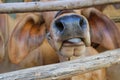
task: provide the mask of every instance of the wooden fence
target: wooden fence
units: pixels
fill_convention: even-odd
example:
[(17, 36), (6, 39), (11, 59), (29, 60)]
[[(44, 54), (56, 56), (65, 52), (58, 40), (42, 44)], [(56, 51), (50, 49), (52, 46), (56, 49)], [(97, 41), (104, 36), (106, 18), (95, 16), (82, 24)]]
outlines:
[(0, 74), (0, 80), (32, 80), (36, 79), (45, 80), (43, 79), (48, 80), (53, 80), (60, 79), (68, 77), (73, 77), (71, 76), (81, 74), (91, 71), (96, 70), (102, 68), (108, 67), (114, 64), (116, 64), (120, 63), (120, 49), (116, 49), (116, 50), (107, 51), (99, 54), (97, 55), (92, 56), (84, 58), (84, 59), (82, 58), (71, 61), (65, 62), (54, 64), (43, 66), (36, 67), (20, 70), (6, 73)]
[(20, 13), (27, 12), (33, 12), (48, 11), (62, 10), (65, 9), (75, 9), (89, 7), (93, 6), (97, 6), (111, 4), (115, 4), (120, 3), (120, 0), (88, 0), (90, 1), (82, 0), (61, 0), (59, 1), (60, 0), (56, 1), (42, 2), (32, 2), (16, 3), (1, 3), (0, 6), (0, 13), (18, 13), (22, 12)]

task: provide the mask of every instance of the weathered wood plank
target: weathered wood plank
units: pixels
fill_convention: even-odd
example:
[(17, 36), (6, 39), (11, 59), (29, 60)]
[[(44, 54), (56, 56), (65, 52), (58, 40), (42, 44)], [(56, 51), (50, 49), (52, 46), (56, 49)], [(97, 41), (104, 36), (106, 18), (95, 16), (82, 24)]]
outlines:
[(1, 3), (0, 6), (0, 13), (16, 13), (20, 12), (18, 13), (23, 12), (33, 12), (48, 11), (62, 10), (65, 9), (75, 9), (87, 7), (99, 5), (104, 5), (109, 4), (120, 3), (120, 0), (88, 0), (90, 1), (82, 0), (59, 0), (57, 1), (41, 2), (33, 2), (17, 3)]
[(110, 17), (110, 20), (111, 18), (114, 22), (119, 23), (120, 21), (120, 16), (116, 17)]
[(44, 79), (46, 80), (61, 79), (65, 77), (70, 77), (74, 75), (80, 74), (91, 71), (102, 68), (112, 66), (110, 65), (116, 64), (120, 62), (120, 49), (118, 49), (111, 51), (107, 51), (103, 53), (93, 56), (88, 57), (75, 60), (61, 63), (49, 65), (45, 66), (35, 67), (27, 69), (20, 70), (12, 72), (4, 73), (5, 74), (0, 74), (0, 80), (29, 80), (38, 79), (42, 80)]

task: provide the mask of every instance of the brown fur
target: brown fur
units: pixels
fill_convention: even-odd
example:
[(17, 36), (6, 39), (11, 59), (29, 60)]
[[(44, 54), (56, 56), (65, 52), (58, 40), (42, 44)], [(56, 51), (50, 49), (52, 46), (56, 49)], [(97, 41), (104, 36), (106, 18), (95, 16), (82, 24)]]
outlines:
[[(40, 21), (42, 22), (41, 19), (42, 18), (37, 17), (40, 15), (38, 14), (26, 14), (21, 16), (26, 17), (24, 18), (20, 18), (15, 27), (9, 41), (8, 52), (9, 50), (9, 57), (12, 63), (19, 64), (22, 66), (26, 67), (30, 67), (34, 66), (41, 65), (49, 64), (58, 62), (58, 60), (54, 50), (50, 47), (48, 43), (47, 44), (45, 39), (43, 42), (42, 37), (44, 40), (45, 34), (45, 26), (43, 25), (39, 26), (37, 26), (41, 24), (40, 22), (39, 24)], [(35, 39), (38, 38), (37, 40), (39, 40), (34, 43)], [(48, 53), (51, 55), (47, 55), (47, 51), (51, 51)], [(24, 43), (23, 46), (24, 47), (21, 47), (22, 43)], [(27, 45), (27, 47), (26, 48), (29, 48), (27, 49), (25, 49), (25, 46)], [(29, 35), (29, 36), (27, 35), (28, 33)], [(28, 38), (25, 37), (28, 36)], [(40, 42), (39, 44), (37, 43)], [(37, 21), (38, 21), (39, 21), (38, 23)], [(36, 36), (37, 35), (39, 36)]]
[[(3, 58), (4, 55), (1, 55), (3, 60), (5, 61), (1, 62), (1, 66), (0, 69), (2, 69), (1, 72), (3, 72), (10, 71), (27, 67), (49, 64), (59, 62), (58, 57), (56, 54), (56, 53), (53, 48), (49, 45), (46, 39), (44, 39), (46, 34), (46, 29), (49, 31), (50, 26), (51, 22), (54, 18), (54, 14), (56, 14), (56, 12), (48, 12), (50, 13), (36, 14), (33, 13), (24, 15), (18, 17), (21, 17), (17, 22), (16, 26), (12, 27), (12, 30), (10, 26), (9, 41), (8, 48), (8, 52), (5, 52), (5, 57)], [(119, 38), (117, 34), (119, 33), (118, 29), (115, 27), (114, 23), (101, 13), (98, 11), (92, 8), (88, 8), (90, 9), (82, 10), (82, 14), (88, 19), (90, 25), (91, 33), (91, 38), (92, 42), (99, 44), (103, 47), (107, 49), (114, 49), (120, 46), (119, 43)], [(103, 70), (99, 70), (84, 74), (79, 76), (73, 77), (73, 80), (82, 80), (80, 79), (87, 80), (104, 80), (105, 76), (105, 71)], [(2, 35), (5, 33), (1, 31), (2, 36), (0, 35), (1, 37), (1, 42), (4, 44), (6, 43), (2, 41), (8, 40), (7, 38), (3, 38), (7, 36), (8, 35)], [(94, 49), (90, 48), (89, 50), (87, 47), (88, 52), (91, 52), (89, 55), (95, 55), (91, 53), (94, 53)], [(78, 10), (77, 12), (80, 12), (78, 13), (79, 15), (81, 11)], [(106, 46), (108, 44), (111, 46)], [(44, 22), (45, 20), (45, 24), (44, 26)], [(0, 48), (3, 50), (5, 49)], [(89, 56), (88, 55), (84, 55), (87, 56)], [(3, 20), (2, 17), (1, 19)], [(8, 66), (9, 64), (9, 68)], [(96, 55), (96, 52), (95, 53)], [(100, 76), (102, 77), (99, 77)]]
[[(118, 32), (119, 34), (119, 30), (118, 28), (112, 20), (111, 20), (106, 16), (102, 14), (102, 13), (95, 9), (91, 8), (90, 8), (86, 10), (83, 10), (83, 15), (87, 17), (90, 25), (91, 32), (91, 36), (92, 42), (100, 44), (100, 46), (102, 46), (107, 49), (114, 49), (120, 47), (120, 42)], [(110, 44), (109, 45), (109, 46), (106, 45)]]
[[(4, 59), (5, 59), (1, 64), (7, 63), (7, 65), (3, 65), (3, 68), (0, 68), (5, 70), (1, 71), (2, 72), (10, 71), (27, 67), (29, 67), (41, 65), (49, 64), (58, 62), (58, 57), (53, 49), (44, 38), (45, 38), (45, 28), (49, 29), (50, 26), (48, 25), (50, 24), (49, 20), (50, 19), (50, 21), (54, 19), (52, 18), (49, 18), (50, 14), (49, 15), (49, 16), (43, 13), (46, 25), (46, 28), (43, 23), (44, 22), (41, 14), (28, 14), (20, 16), (21, 18), (17, 22), (17, 23), (11, 32), (8, 45), (8, 53), (5, 57)], [(79, 76), (79, 79), (78, 80), (83, 78), (83, 80), (96, 80), (96, 78), (92, 79), (92, 78), (94, 74), (97, 75), (101, 76), (101, 78), (105, 78), (106, 77), (102, 75), (105, 74), (104, 70), (99, 70), (103, 72), (101, 72), (97, 71), (89, 73)], [(72, 78), (75, 80), (78, 77), (77, 76)], [(98, 76), (97, 79), (97, 80), (101, 80)], [(9, 63), (9, 68), (7, 68), (7, 66)], [(6, 71), (4, 68), (4, 67), (8, 69)], [(51, 11), (51, 15), (53, 15)], [(87, 76), (90, 75), (92, 76)]]
[[(105, 74), (105, 72), (104, 71), (100, 70), (101, 72), (96, 74), (97, 71), (95, 71), (95, 74), (100, 76), (101, 75), (101, 77), (97, 77), (97, 79), (96, 78), (92, 78), (93, 76), (92, 74), (94, 74), (94, 72), (90, 72), (91, 73), (83, 74), (83, 75), (81, 75), (78, 77), (77, 78), (73, 78), (74, 80), (77, 80), (77, 79), (79, 80), (79, 79), (82, 80), (83, 79), (83, 80), (104, 80), (105, 79), (105, 75), (101, 75), (101, 74)], [(50, 23), (51, 23), (51, 21), (54, 19), (54, 16), (52, 16), (56, 14), (56, 12), (45, 12), (43, 13), (43, 17), (45, 19), (46, 26), (49, 32)], [(67, 59), (60, 56), (59, 58), (60, 58), (61, 61), (66, 61)], [(80, 13), (80, 11), (75, 11), (75, 12), (79, 12)], [(93, 15), (90, 15), (91, 18)], [(93, 51), (90, 52), (95, 53)], [(96, 17), (94, 17), (96, 19)], [(88, 75), (90, 76), (88, 77)], [(91, 54), (94, 55), (94, 54)], [(52, 15), (50, 16), (50, 15)], [(101, 79), (101, 78), (103, 78)], [(89, 11), (90, 12), (90, 11)], [(100, 14), (100, 13), (99, 13)], [(88, 50), (89, 50), (89, 49)], [(91, 50), (92, 50), (92, 49)], [(89, 52), (88, 53), (89, 53)], [(99, 72), (99, 71), (98, 71)], [(82, 76), (82, 77), (81, 77)], [(95, 76), (94, 76), (95, 77)], [(68, 80), (68, 79), (67, 80)]]
[[(119, 71), (120, 65), (118, 64), (116, 65), (114, 65), (108, 68), (107, 69), (107, 80), (120, 80), (119, 73), (120, 75), (120, 69)], [(109, 17), (119, 16), (120, 14), (119, 4), (115, 4), (115, 6), (111, 5), (108, 5), (103, 11), (103, 13)], [(113, 36), (111, 36), (112, 40), (113, 40), (113, 44), (117, 46), (118, 47), (114, 47), (117, 48), (119, 48), (118, 44), (119, 45), (118, 41), (119, 43), (119, 35), (117, 34), (120, 34), (120, 23), (118, 22), (117, 22), (115, 27), (115, 25), (113, 26), (109, 26), (114, 28), (110, 30), (114, 30), (115, 31), (110, 31), (110, 34), (111, 32)], [(106, 48), (101, 45), (96, 49), (100, 52), (102, 52), (108, 50), (108, 48)], [(111, 45), (107, 43), (107, 44), (104, 45), (110, 46), (111, 46)], [(114, 48), (110, 48), (113, 49), (114, 49)], [(112, 14), (111, 12), (112, 10)]]
[[(85, 12), (90, 10), (91, 9), (86, 9), (88, 10), (84, 10), (83, 13), (88, 19), (89, 20), (89, 24), (92, 26), (90, 26), (91, 32), (92, 42), (97, 43), (100, 45), (97, 47), (97, 51), (102, 52), (108, 50), (115, 49), (120, 47), (120, 36), (119, 38), (120, 30), (119, 25), (116, 26), (115, 23), (106, 16), (101, 13), (100, 12), (95, 10), (96, 9), (91, 10), (91, 12), (92, 13), (85, 14), (88, 12)], [(120, 80), (119, 74), (120, 74), (119, 68), (120, 66), (118, 63), (118, 65), (114, 65), (108, 68), (107, 69), (107, 79), (110, 80)], [(91, 17), (88, 16), (92, 15), (91, 16)], [(97, 23), (98, 22), (100, 23)]]
[[(8, 70), (1, 71), (3, 72), (10, 71), (23, 68), (35, 66), (41, 65), (50, 64), (54, 63), (59, 62), (58, 57), (56, 54), (56, 53), (52, 47), (50, 46), (45, 38), (45, 28), (46, 28), (43, 23), (44, 22), (42, 17), (41, 14), (26, 14), (19, 17), (22, 17), (18, 20), (16, 25), (13, 30), (9, 40), (8, 49), (9, 54), (7, 58), (9, 57), (10, 60), (5, 60), (7, 61), (6, 63), (10, 65), (8, 69)], [(106, 78), (102, 76), (105, 74), (104, 69), (101, 73), (100, 71), (96, 71), (91, 73), (88, 73), (83, 76), (84, 75), (79, 76), (79, 78), (77, 77), (73, 77), (74, 80), (77, 78), (79, 80), (79, 79), (88, 80), (94, 80), (96, 79), (92, 79), (93, 75), (95, 74), (103, 77), (100, 78)], [(36, 37), (37, 37), (39, 41), (34, 41)], [(98, 76), (97, 79), (97, 80), (101, 80)], [(46, 20), (44, 16), (43, 16), (46, 22), (47, 18), (46, 16)], [(87, 75), (91, 75), (92, 76), (89, 76)], [(38, 37), (39, 35), (41, 37)], [(3, 63), (4, 62), (0, 63), (3, 64)], [(39, 25), (41, 26), (36, 26)], [(48, 26), (47, 29), (49, 28)], [(89, 51), (92, 52), (94, 51)], [(90, 54), (93, 55), (95, 54)], [(37, 34), (38, 36), (36, 36)], [(90, 50), (92, 50), (91, 48)], [(48, 22), (49, 24), (49, 21)], [(47, 23), (46, 24), (47, 26)], [(44, 42), (43, 40), (44, 39)], [(14, 63), (16, 64), (13, 64)]]
[(0, 57), (0, 61), (2, 61), (5, 55), (5, 46), (7, 42), (8, 39), (7, 38), (8, 34), (7, 33), (8, 29), (6, 23), (6, 19), (7, 17), (3, 14), (1, 14), (0, 17), (0, 55), (1, 53)]
[[(29, 24), (29, 19), (31, 19), (36, 18), (34, 17), (38, 15), (36, 14), (32, 14), (33, 18), (29, 18), (27, 16), (26, 20), (28, 18), (28, 21), (25, 22), (23, 18), (23, 20), (21, 20), (24, 16), (28, 15), (29, 17), (32, 15), (30, 14), (22, 14), (20, 15), (19, 13), (19, 17), (16, 20), (16, 21), (9, 16), (7, 15), (0, 15), (0, 22), (3, 24), (0, 24), (2, 26), (0, 26), (2, 31), (1, 32), (1, 37), (4, 38), (0, 41), (2, 42), (1, 46), (5, 45), (5, 47), (1, 47), (0, 49), (1, 49), (0, 57), (1, 55), (0, 69), (0, 73), (12, 71), (16, 70), (30, 67), (43, 65), (55, 63), (59, 61), (57, 56), (55, 52), (47, 42), (46, 44), (46, 40), (42, 41), (41, 44), (43, 45), (39, 46), (33, 50), (30, 50), (29, 55), (25, 56), (25, 58), (19, 59), (20, 56), (19, 56), (15, 54), (19, 52), (20, 54), (23, 52), (21, 51), (16, 51), (18, 50), (19, 44), (20, 43), (16, 44), (13, 42), (10, 43), (11, 39), (7, 39), (11, 36), (13, 36), (10, 34), (13, 34), (16, 26), (13, 25), (17, 25), (19, 24), (14, 24), (14, 22), (19, 23), (20, 21), (24, 21), (25, 23), (25, 25), (29, 25), (28, 22)], [(38, 34), (36, 33), (36, 29), (32, 28), (31, 33), (32, 34)], [(51, 55), (47, 55), (48, 53), (48, 51), (50, 51), (49, 54)], [(46, 27), (42, 27), (42, 26), (40, 27), (44, 29)], [(2, 49), (5, 52), (3, 53), (2, 54)], [(15, 50), (13, 49), (17, 49), (17, 50), (13, 51), (10, 50)], [(14, 45), (18, 46), (18, 47), (14, 47)], [(9, 45), (7, 41), (9, 40)], [(16, 52), (14, 53), (9, 53), (11, 52)], [(11, 60), (11, 57), (15, 57), (13, 58)], [(41, 31), (40, 35), (42, 33)], [(23, 25), (18, 25), (21, 26)], [(37, 21), (39, 21), (38, 19)], [(6, 24), (7, 22), (7, 26)], [(21, 24), (23, 24), (22, 22)], [(7, 34), (5, 33), (7, 32)], [(22, 38), (24, 38), (23, 36)], [(18, 62), (19, 60), (19, 64)], [(6, 30), (7, 28), (7, 31)]]
[[(104, 69), (100, 69), (98, 70), (92, 71), (84, 74), (73, 76), (72, 78), (68, 78), (64, 80), (106, 80), (106, 70)], [(85, 58), (84, 57), (95, 55), (99, 53), (93, 48), (91, 47), (86, 47), (86, 51), (82, 56), (81, 54), (81, 58)], [(72, 57), (71, 60), (78, 59), (76, 57)], [(64, 61), (66, 61), (65, 58)], [(79, 58), (79, 57), (78, 56), (78, 58)], [(62, 59), (62, 61), (63, 61), (63, 60)]]

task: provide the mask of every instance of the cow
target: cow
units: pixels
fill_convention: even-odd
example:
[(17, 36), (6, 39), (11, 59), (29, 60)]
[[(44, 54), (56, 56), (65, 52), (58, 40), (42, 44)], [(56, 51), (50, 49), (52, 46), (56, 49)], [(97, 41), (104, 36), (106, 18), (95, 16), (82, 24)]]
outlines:
[[(88, 8), (90, 9), (82, 10), (83, 11), (77, 10), (65, 10), (50, 12), (45, 12), (36, 14), (34, 13), (28, 15), (28, 14), (24, 16), (19, 20), (14, 29), (11, 35), (9, 40), (8, 51), (9, 57), (12, 63), (17, 64), (18, 64), (28, 57), (31, 51), (33, 51), (39, 47), (40, 47), (40, 52), (43, 50), (46, 51), (46, 54), (43, 52), (39, 54), (41, 54), (43, 55), (39, 58), (43, 58), (45, 54), (50, 56), (44, 58), (54, 57), (51, 54), (51, 49), (53, 49), (55, 53), (54, 55), (56, 54), (58, 55), (60, 62), (67, 61), (72, 59), (75, 57), (82, 57), (89, 56), (97, 54), (97, 51), (95, 50), (91, 47), (89, 47), (91, 44), (91, 36), (94, 37), (93, 34), (95, 33), (90, 34), (89, 26), (88, 21), (90, 21), (86, 18), (87, 16), (86, 15), (91, 16), (90, 13), (91, 13), (98, 17), (93, 17), (93, 18), (104, 19), (104, 16), (103, 14), (102, 14), (97, 10), (93, 8)], [(68, 79), (77, 80), (81, 79), (86, 80), (106, 80), (105, 73), (105, 69), (102, 69), (81, 75), (76, 76)], [(102, 15), (103, 17), (103, 18), (99, 17), (96, 15)], [(87, 12), (85, 11), (89, 11), (88, 14), (83, 14)], [(42, 50), (41, 48), (41, 46), (43, 46)], [(55, 58), (55, 60), (58, 59), (58, 58)], [(93, 20), (95, 19), (90, 18)], [(107, 20), (109, 20), (108, 17)], [(101, 21), (105, 22), (102, 20), (101, 20)], [(35, 54), (34, 52), (33, 55)]]
[[(110, 20), (110, 19), (94, 8), (86, 8), (88, 9), (74, 10), (65, 10), (50, 12), (34, 13), (30, 13), (20, 16), (18, 17), (20, 17), (16, 24), (14, 28), (11, 32), (8, 41), (8, 51), (7, 58), (10, 59), (11, 64), (16, 64), (18, 68), (18, 64), (20, 67), (22, 66), (26, 67), (33, 66), (41, 65), (50, 64), (58, 62), (67, 61), (73, 59), (73, 57), (77, 58), (78, 57), (83, 57), (98, 54), (97, 49), (98, 51), (102, 48), (109, 49), (114, 49), (119, 47), (119, 36), (117, 35), (119, 32), (113, 21)], [(99, 70), (95, 71), (85, 74), (72, 77), (72, 79), (77, 80), (81, 79), (86, 80), (105, 80), (105, 72), (104, 68)], [(96, 50), (95, 50), (91, 47), (88, 46), (92, 45)], [(108, 44), (111, 46), (106, 46)], [(59, 61), (58, 59), (59, 56)]]

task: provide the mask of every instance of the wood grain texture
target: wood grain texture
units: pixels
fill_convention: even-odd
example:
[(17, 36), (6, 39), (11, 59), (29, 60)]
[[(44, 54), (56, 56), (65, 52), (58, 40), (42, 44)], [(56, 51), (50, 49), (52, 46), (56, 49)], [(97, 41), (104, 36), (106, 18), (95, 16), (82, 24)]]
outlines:
[(85, 0), (65, 0), (61, 1), (57, 1), (43, 2), (42, 1), (40, 2), (32, 2), (16, 3), (4, 3), (0, 4), (0, 13), (16, 13), (20, 12), (18, 13), (23, 12), (21, 13), (26, 12), (33, 12), (48, 11), (62, 10), (65, 9), (76, 9), (81, 8), (94, 6), (99, 5), (104, 5), (109, 4), (120, 3), (120, 0), (99, 0), (101, 1), (97, 0), (89, 0), (89, 2)]
[(11, 72), (0, 74), (0, 80), (29, 80), (34, 79), (47, 80), (62, 79), (66, 77), (72, 77), (72, 76), (84, 73), (95, 70), (102, 68), (108, 67), (114, 64), (116, 64), (120, 62), (120, 53), (119, 55), (120, 49), (115, 49), (117, 50), (107, 51), (106, 52), (93, 56), (87, 57), (83, 59), (83, 58), (78, 59), (66, 62), (55, 64), (43, 66), (30, 68), (29, 69), (25, 69), (12, 72)]

